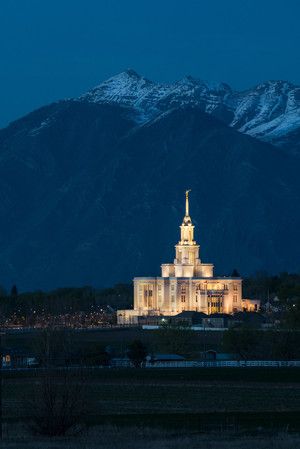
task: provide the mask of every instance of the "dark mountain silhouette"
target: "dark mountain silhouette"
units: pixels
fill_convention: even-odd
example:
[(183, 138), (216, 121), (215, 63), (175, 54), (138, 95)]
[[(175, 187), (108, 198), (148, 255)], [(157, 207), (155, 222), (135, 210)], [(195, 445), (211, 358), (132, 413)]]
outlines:
[(261, 269), (276, 271), (299, 269), (299, 229), (300, 225), (299, 198), (299, 159), (285, 151), (254, 139), (237, 131), (195, 106), (177, 106), (142, 123), (136, 122), (136, 110), (129, 106), (69, 100), (44, 107), (15, 122), (0, 132), (0, 224), (1, 283), (5, 285), (17, 284), (20, 289), (53, 288), (59, 286), (91, 284), (95, 286), (104, 286), (123, 281), (130, 281), (134, 275), (159, 275), (161, 263), (172, 261), (184, 210), (184, 190), (191, 187), (191, 214), (196, 227), (196, 239), (200, 243), (202, 261), (215, 263), (217, 274), (230, 274), (235, 266), (242, 275)]

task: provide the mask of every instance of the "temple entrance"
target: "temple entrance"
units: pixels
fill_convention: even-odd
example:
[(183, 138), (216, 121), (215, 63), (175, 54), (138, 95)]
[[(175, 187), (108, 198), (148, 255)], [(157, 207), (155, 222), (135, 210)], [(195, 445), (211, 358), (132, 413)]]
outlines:
[(224, 296), (223, 292), (213, 291), (207, 291), (208, 312), (210, 314), (217, 313), (221, 313), (223, 312), (223, 308)]

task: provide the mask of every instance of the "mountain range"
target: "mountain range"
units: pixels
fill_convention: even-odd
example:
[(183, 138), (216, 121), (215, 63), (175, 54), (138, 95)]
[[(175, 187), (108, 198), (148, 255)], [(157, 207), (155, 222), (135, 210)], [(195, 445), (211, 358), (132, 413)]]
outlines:
[(170, 84), (157, 84), (142, 77), (132, 70), (128, 70), (108, 80), (81, 96), (79, 100), (97, 103), (112, 103), (134, 108), (137, 114), (136, 120), (141, 123), (146, 122), (173, 108), (181, 107), (186, 105), (195, 106), (205, 112), (218, 118), (228, 125), (243, 133), (278, 146), (286, 147), (295, 153), (300, 153), (300, 87), (285, 81), (269, 81), (243, 92), (233, 91), (227, 83), (210, 83), (195, 79), (189, 76), (177, 82)]
[(270, 81), (243, 92), (236, 92), (225, 83), (215, 84), (187, 77), (175, 83), (161, 84), (150, 81), (129, 70), (106, 81), (79, 97), (60, 101), (41, 108), (12, 123), (0, 131), (0, 283), (6, 286), (16, 283), (21, 289), (48, 289), (60, 286), (79, 285), (109, 286), (117, 282), (128, 282), (134, 276), (159, 275), (159, 264), (172, 261), (184, 210), (184, 190), (191, 187), (191, 212), (202, 260), (215, 263), (217, 274), (227, 275), (236, 267), (243, 276), (258, 270), (279, 271), (298, 271), (300, 267), (300, 213), (299, 209), (300, 183), (300, 88), (284, 81)]

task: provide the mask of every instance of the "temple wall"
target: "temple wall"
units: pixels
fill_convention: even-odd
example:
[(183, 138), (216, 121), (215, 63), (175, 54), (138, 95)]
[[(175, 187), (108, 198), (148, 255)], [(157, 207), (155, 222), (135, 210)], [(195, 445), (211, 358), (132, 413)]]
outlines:
[(243, 309), (242, 298), (242, 280), (235, 278), (207, 278), (179, 277), (159, 277), (155, 278), (134, 278), (134, 309), (138, 310), (142, 313), (147, 313), (154, 310), (163, 315), (178, 313), (188, 310), (203, 312), (208, 314), (217, 312), (230, 314)]
[(199, 256), (200, 248), (194, 239), (194, 228), (189, 213), (188, 191), (186, 191), (186, 211), (181, 227), (180, 240), (175, 247), (176, 253), (174, 263), (161, 264), (161, 277), (142, 277), (134, 279), (134, 310), (121, 311), (120, 319), (135, 321), (134, 316), (151, 314), (174, 315), (186, 311), (196, 311), (208, 314), (217, 313), (233, 313), (244, 308), (257, 307), (247, 302), (242, 303), (242, 280), (238, 278), (214, 277), (214, 265), (202, 263)]

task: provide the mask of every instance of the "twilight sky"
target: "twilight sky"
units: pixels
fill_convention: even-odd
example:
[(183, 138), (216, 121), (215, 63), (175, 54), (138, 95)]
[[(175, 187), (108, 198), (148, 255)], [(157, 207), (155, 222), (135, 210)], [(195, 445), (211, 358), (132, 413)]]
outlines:
[(268, 79), (285, 79), (300, 84), (300, 0), (108, 0), (0, 0), (0, 127), (40, 106), (62, 98), (76, 96), (111, 76), (129, 68), (155, 81), (173, 81), (189, 74), (196, 77), (213, 81), (223, 81), (238, 89), (242, 89)]

